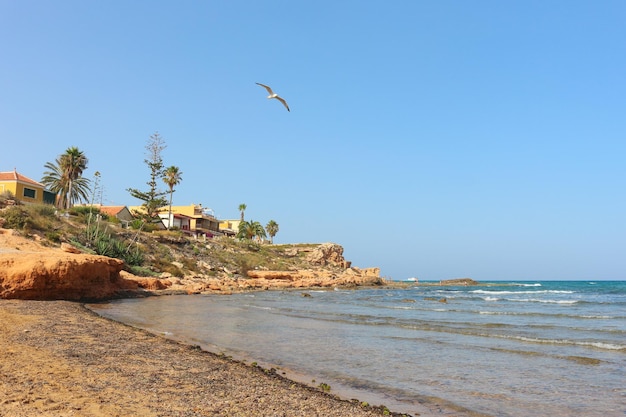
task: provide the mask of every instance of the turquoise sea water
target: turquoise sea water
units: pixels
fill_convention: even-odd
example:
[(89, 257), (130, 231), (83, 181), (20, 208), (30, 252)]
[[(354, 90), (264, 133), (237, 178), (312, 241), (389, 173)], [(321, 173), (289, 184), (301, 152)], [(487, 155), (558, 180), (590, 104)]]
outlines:
[(421, 285), (398, 289), (257, 292), (224, 296), (214, 295), (174, 296), (124, 300), (90, 306), (97, 312), (108, 317), (218, 352), (279, 369), (288, 376), (312, 384), (326, 383), (339, 395), (385, 405), (394, 410), (424, 416), (458, 415), (517, 416), (578, 416), (597, 417), (626, 416), (626, 281), (556, 282), (500, 282), (468, 287), (448, 287)]

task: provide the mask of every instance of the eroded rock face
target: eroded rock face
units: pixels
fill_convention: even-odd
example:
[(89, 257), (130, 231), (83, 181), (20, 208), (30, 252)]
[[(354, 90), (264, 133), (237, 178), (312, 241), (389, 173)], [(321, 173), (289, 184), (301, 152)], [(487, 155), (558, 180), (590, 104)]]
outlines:
[(307, 255), (307, 261), (317, 265), (333, 265), (340, 266), (345, 264), (345, 260), (343, 256), (343, 246), (333, 243), (324, 243), (315, 248), (311, 253)]
[(51, 300), (94, 301), (126, 296), (166, 293), (229, 293), (254, 290), (319, 287), (339, 287), (380, 285), (385, 282), (380, 277), (380, 268), (350, 268), (343, 258), (343, 247), (330, 243), (321, 245), (309, 253), (309, 258), (317, 261), (315, 267), (295, 271), (277, 271), (257, 270), (249, 271), (246, 277), (241, 277), (224, 269), (223, 273), (216, 275), (194, 274), (182, 277), (164, 276), (159, 278), (135, 276), (123, 270), (123, 261), (103, 256), (78, 253), (72, 245), (65, 245), (61, 248), (46, 247), (33, 240), (24, 239), (10, 230), (0, 229), (0, 298)]
[(33, 252), (22, 252), (17, 251), (9, 253), (0, 253), (0, 298), (8, 298), (50, 300), (60, 299), (67, 300), (97, 300), (111, 298), (117, 291), (137, 288), (137, 283), (121, 279), (119, 274), (122, 269), (123, 261), (98, 255), (76, 254), (59, 251)]
[(381, 283), (379, 268), (370, 268), (360, 269), (355, 267), (346, 269), (340, 273), (331, 273), (325, 270), (270, 271), (260, 271), (254, 270), (247, 273), (249, 279), (241, 280), (240, 285), (244, 285), (250, 288), (295, 288), (318, 287), (351, 286), (361, 286), (376, 285)]

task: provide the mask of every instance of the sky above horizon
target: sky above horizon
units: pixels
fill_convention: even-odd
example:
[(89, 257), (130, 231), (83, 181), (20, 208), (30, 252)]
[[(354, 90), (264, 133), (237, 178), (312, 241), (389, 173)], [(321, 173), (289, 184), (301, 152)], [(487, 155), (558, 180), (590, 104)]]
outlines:
[[(14, 170), (40, 181), (45, 164), (75, 145), (88, 157), (87, 179), (100, 171), (104, 205), (140, 205), (126, 189), (146, 189), (150, 171), (144, 162), (149, 136), (158, 131), (167, 146), (162, 155), (165, 166), (179, 166), (183, 179), (173, 196), (175, 205), (201, 204), (221, 219), (237, 219), (239, 204), (246, 203), (245, 219), (280, 224), (274, 243), (339, 243), (355, 267), (381, 267), (381, 276), (401, 280), (412, 277), (428, 280), (468, 277), (478, 280), (626, 280), (626, 2), (618, 1), (334, 1), (302, 2), (278, 1), (84, 1), (0, 0), (0, 141), (0, 171)], [(266, 83), (288, 101), (290, 112), (254, 83)]]

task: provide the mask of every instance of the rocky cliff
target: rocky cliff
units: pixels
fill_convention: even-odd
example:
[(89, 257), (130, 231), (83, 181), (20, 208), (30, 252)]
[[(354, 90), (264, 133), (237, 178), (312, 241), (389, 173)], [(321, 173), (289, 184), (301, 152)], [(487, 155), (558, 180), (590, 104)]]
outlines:
[[(283, 271), (251, 269), (242, 274), (223, 274), (218, 276), (196, 273), (177, 276), (167, 273), (160, 278), (148, 277), (138, 277), (125, 271), (123, 261), (103, 256), (86, 254), (69, 245), (58, 248), (47, 247), (33, 240), (22, 237), (10, 230), (0, 229), (0, 298), (51, 300), (55, 299), (76, 300), (102, 300), (126, 295), (157, 294), (165, 291), (191, 293), (214, 292), (225, 293), (250, 290), (295, 288), (378, 285), (383, 283), (378, 268), (359, 269), (350, 267), (342, 256), (343, 248), (339, 245), (329, 243), (315, 246), (306, 256), (312, 268)], [(297, 248), (295, 253), (286, 256), (297, 256)]]

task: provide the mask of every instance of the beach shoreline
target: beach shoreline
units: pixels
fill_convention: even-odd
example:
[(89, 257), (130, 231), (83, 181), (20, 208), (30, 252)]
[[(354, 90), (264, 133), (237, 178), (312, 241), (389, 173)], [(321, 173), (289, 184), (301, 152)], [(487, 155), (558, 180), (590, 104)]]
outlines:
[(165, 416), (325, 416), (330, 415), (375, 416), (383, 415), (383, 408), (365, 406), (356, 400), (348, 401), (313, 387), (287, 379), (276, 372), (240, 362), (101, 317), (80, 303), (63, 301), (0, 300), (0, 350), (4, 352), (0, 368), (0, 416), (24, 417), (29, 416)]

